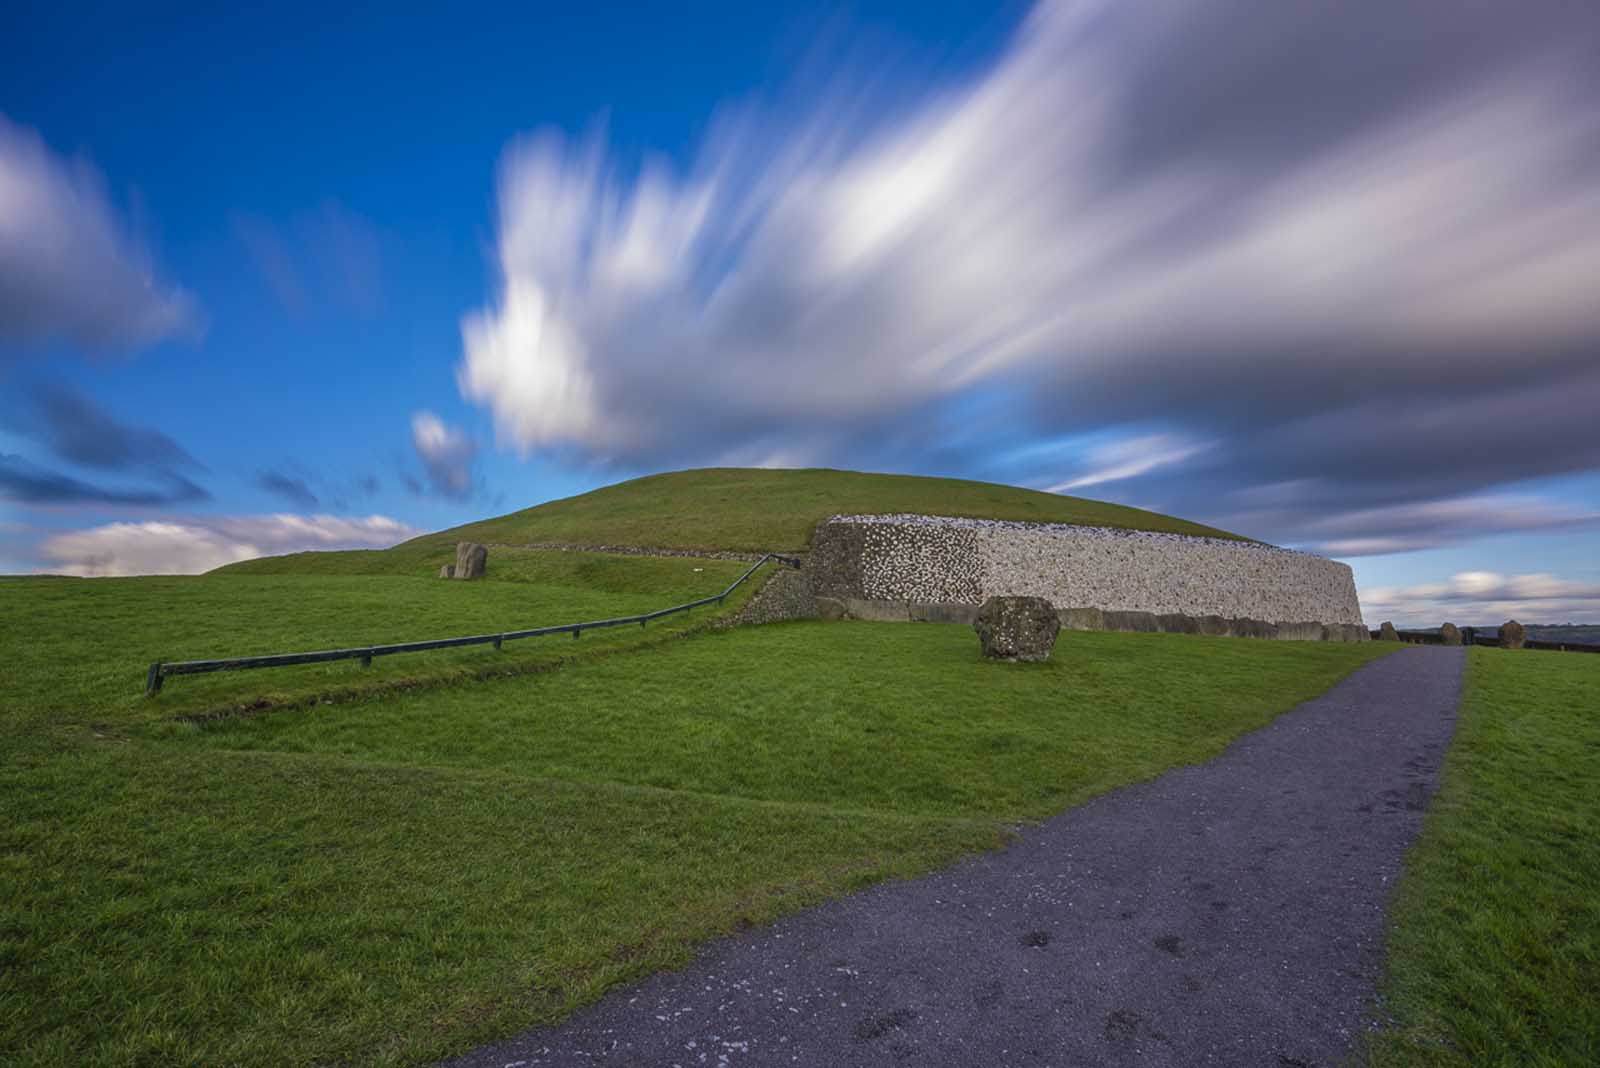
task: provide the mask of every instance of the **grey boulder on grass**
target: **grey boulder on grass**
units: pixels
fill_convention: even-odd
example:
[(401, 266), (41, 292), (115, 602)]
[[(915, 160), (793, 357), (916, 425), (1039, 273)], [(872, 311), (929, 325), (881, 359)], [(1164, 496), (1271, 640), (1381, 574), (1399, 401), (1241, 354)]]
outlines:
[(1397, 630), (1393, 623), (1389, 621), (1383, 621), (1380, 627), (1380, 640), (1397, 642), (1401, 640)]
[(973, 625), (979, 637), (985, 658), (1009, 661), (1043, 661), (1048, 659), (1061, 627), (1059, 616), (1053, 605), (1043, 598), (1023, 596), (992, 596), (983, 604)]
[(483, 544), (463, 541), (457, 544), (457, 555), (453, 578), (467, 580), (483, 577), (486, 571), (487, 549)]
[(1458, 627), (1452, 623), (1446, 621), (1441, 628), (1442, 643), (1447, 646), (1459, 646), (1463, 644), (1462, 635)]
[(1526, 631), (1524, 626), (1515, 620), (1509, 620), (1499, 627), (1499, 647), (1514, 650), (1525, 648)]

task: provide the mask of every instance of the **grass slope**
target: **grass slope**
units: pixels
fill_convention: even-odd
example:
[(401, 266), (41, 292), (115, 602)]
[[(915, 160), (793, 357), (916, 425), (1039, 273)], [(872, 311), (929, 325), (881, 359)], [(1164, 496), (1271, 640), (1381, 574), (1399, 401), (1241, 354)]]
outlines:
[[(1325, 688), (1383, 646), (1254, 642), (1177, 636), (1067, 633), (1046, 665), (986, 664), (966, 627), (812, 623), (704, 633), (645, 652), (626, 650), (564, 671), (203, 724), (164, 720), (123, 704), (120, 691), (87, 684), (61, 695), (36, 668), (0, 680), (0, 864), (0, 1062), (19, 1065), (420, 1064), (526, 1025), (556, 1019), (612, 985), (685, 960), (704, 939), (887, 876), (916, 873), (1002, 840), (1004, 823), (1044, 815), (1107, 788), (1213, 755), (1231, 738)], [(73, 583), (81, 619), (113, 585)], [(219, 591), (279, 579), (213, 575)]]
[(1231, 538), (1238, 536), (1191, 522), (1130, 507), (995, 484), (954, 479), (878, 474), (826, 469), (781, 470), (717, 468), (652, 475), (421, 538), (407, 545), (447, 545), (463, 539), (510, 544), (546, 543), (762, 551), (798, 550), (808, 546), (814, 525), (834, 514), (916, 513), (966, 517), (1081, 524)]
[(1422, 835), (1409, 856), (1393, 912), (1384, 1009), (1393, 1024), (1373, 1039), (1370, 1062), (1380, 1068), (1567, 1068), (1600, 1065), (1600, 718), (1600, 656), (1473, 648), (1469, 660), (1461, 718), (1444, 770), (1443, 789), (1431, 805)]
[[(346, 555), (367, 560), (384, 554), (308, 554), (310, 563), (266, 559), (251, 569), (200, 576), (88, 579), (29, 577), (0, 580), (0, 647), (11, 653), (6, 669), (7, 717), (58, 715), (117, 727), (131, 721), (239, 706), (283, 703), (336, 692), (388, 689), (491, 672), (536, 669), (563, 657), (637, 644), (704, 624), (706, 613), (668, 618), (645, 631), (629, 628), (591, 632), (578, 641), (543, 637), (506, 644), (499, 654), (486, 646), (382, 658), (365, 670), (356, 661), (174, 678), (156, 701), (143, 698), (144, 671), (150, 662), (300, 651), (473, 634), (634, 614), (720, 592), (749, 566), (735, 561), (500, 550), (491, 561), (488, 581), (460, 583), (419, 576), (402, 561), (399, 573), (340, 573)], [(732, 611), (754, 588), (748, 583), (729, 603)]]

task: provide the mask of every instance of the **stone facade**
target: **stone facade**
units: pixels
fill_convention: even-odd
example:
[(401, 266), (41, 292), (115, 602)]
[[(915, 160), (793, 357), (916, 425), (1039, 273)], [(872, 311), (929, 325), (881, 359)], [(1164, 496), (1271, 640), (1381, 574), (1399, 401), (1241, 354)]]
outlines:
[(1072, 612), (1100, 612), (1088, 629), (1167, 631), (1307, 639), (1362, 640), (1366, 637), (1350, 567), (1328, 559), (1251, 542), (1077, 526), (902, 515), (836, 517), (818, 526), (807, 565), (822, 614), (902, 619), (951, 615), (959, 605), (975, 606), (995, 595), (1038, 596), (1063, 610), (1063, 625), (1075, 627)]
[(762, 586), (725, 625), (759, 624), (797, 619), (817, 618), (819, 614), (817, 602), (812, 591), (811, 577), (807, 572), (780, 565), (773, 572)]

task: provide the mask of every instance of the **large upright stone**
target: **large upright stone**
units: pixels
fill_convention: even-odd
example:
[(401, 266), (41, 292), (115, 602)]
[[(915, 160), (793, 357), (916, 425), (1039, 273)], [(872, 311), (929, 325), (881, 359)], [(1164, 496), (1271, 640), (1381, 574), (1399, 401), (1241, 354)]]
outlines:
[(1506, 649), (1523, 649), (1526, 641), (1526, 631), (1523, 625), (1514, 620), (1509, 620), (1499, 627), (1499, 647)]
[(483, 577), (486, 571), (487, 549), (484, 545), (472, 542), (460, 542), (457, 546), (457, 555), (453, 578), (460, 580), (469, 580)]
[(1386, 641), (1393, 641), (1397, 642), (1401, 640), (1400, 636), (1394, 624), (1389, 621), (1383, 621), (1380, 626), (1380, 636), (1379, 640)]
[(1442, 644), (1449, 646), (1459, 646), (1463, 644), (1461, 631), (1453, 623), (1445, 622), (1441, 627)]
[(984, 657), (1008, 661), (1043, 661), (1048, 659), (1061, 626), (1059, 615), (1051, 603), (1044, 598), (1023, 596), (992, 596), (979, 609), (974, 627), (980, 639)]

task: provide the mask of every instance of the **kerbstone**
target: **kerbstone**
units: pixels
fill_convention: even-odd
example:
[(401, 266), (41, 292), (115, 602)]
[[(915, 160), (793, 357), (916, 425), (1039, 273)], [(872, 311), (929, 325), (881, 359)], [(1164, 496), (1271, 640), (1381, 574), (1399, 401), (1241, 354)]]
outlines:
[(909, 603), (902, 601), (884, 601), (853, 598), (845, 601), (846, 612), (849, 618), (873, 622), (910, 622)]
[(1107, 629), (1104, 612), (1099, 608), (1094, 607), (1060, 608), (1058, 615), (1065, 629), (1084, 631), (1102, 631)]
[(980, 606), (957, 603), (911, 603), (909, 607), (910, 619), (915, 622), (970, 625), (975, 622)]

